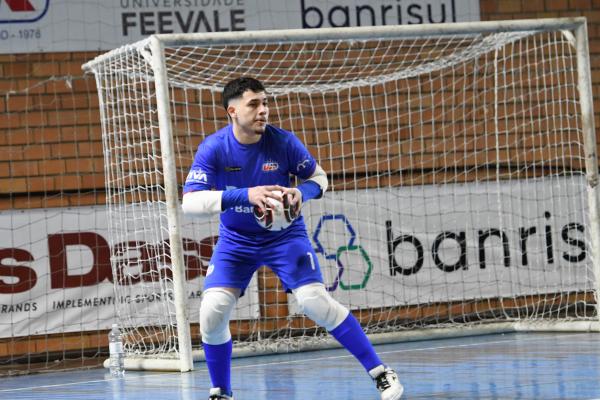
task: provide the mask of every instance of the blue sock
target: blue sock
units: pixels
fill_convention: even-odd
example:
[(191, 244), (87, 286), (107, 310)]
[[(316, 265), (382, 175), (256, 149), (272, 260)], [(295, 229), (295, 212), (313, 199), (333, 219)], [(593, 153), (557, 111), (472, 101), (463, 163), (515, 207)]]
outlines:
[(231, 395), (231, 367), (232, 345), (232, 341), (231, 338), (228, 342), (218, 345), (214, 345), (203, 343), (203, 345), (207, 366), (213, 387), (218, 387), (222, 389), (223, 394)]
[(376, 367), (383, 364), (363, 330), (359, 323), (353, 315), (349, 313), (348, 317), (338, 326), (329, 333), (352, 354), (363, 366), (367, 371), (367, 372)]

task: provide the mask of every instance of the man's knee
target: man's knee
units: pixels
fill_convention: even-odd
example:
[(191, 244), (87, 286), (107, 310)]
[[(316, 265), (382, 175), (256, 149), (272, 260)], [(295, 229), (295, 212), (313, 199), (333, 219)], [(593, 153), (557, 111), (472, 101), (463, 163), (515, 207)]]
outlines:
[(230, 314), (234, 307), (237, 299), (236, 295), (230, 291), (215, 288), (209, 289), (203, 293), (200, 309), (200, 329), (203, 343), (218, 345), (228, 342), (231, 338), (229, 327)]
[(294, 294), (301, 310), (305, 314), (319, 325), (330, 331), (334, 329), (342, 323), (349, 314), (348, 309), (335, 300), (331, 296), (326, 290), (323, 284), (317, 283), (302, 286), (292, 291)]

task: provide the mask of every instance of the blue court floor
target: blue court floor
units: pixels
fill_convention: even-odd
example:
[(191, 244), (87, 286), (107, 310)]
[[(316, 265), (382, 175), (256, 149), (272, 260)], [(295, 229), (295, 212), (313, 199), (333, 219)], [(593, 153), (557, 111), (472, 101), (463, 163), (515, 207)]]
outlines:
[[(377, 346), (377, 350), (384, 361), (397, 370), (405, 387), (405, 399), (600, 399), (600, 333), (516, 333), (429, 341), (410, 342)], [(370, 379), (359, 364), (342, 349), (284, 355), (255, 357), (234, 360), (232, 375), (235, 400), (341, 400), (359, 399), (378, 400), (378, 395)], [(131, 400), (174, 399), (189, 400), (206, 399), (210, 385), (205, 365), (201, 362), (192, 373), (127, 372), (124, 379), (113, 379), (103, 369), (0, 378), (0, 399), (90, 399)]]

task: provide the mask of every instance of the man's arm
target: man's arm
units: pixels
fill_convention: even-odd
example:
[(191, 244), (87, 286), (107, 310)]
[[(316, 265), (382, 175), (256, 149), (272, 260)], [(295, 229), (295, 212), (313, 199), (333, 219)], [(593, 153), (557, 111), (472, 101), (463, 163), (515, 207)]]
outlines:
[(222, 212), (222, 197), (223, 191), (203, 190), (195, 191), (184, 193), (182, 201), (182, 207), (184, 214), (194, 216), (206, 215), (218, 213)]
[[(308, 183), (312, 182), (316, 183), (319, 187), (320, 191), (318, 196), (312, 198), (320, 198), (326, 191), (328, 187), (328, 180), (327, 175), (320, 165), (317, 164), (314, 171), (312, 175), (308, 178), (301, 184), (298, 187), (301, 192), (303, 191), (302, 186)], [(302, 199), (305, 199), (304, 195)], [(309, 199), (305, 200), (306, 201)]]
[(268, 197), (281, 201), (282, 197), (272, 192), (275, 191), (283, 191), (286, 189), (278, 185), (268, 185), (249, 188), (233, 189), (224, 191), (204, 190), (188, 192), (183, 195), (182, 206), (183, 211), (186, 215), (195, 216), (200, 216), (218, 213), (232, 207), (239, 205), (245, 206), (252, 205), (260, 206), (264, 211)]
[(321, 198), (327, 189), (328, 187), (328, 179), (324, 170), (317, 164), (312, 175), (295, 188), (286, 188), (283, 192), (284, 195), (290, 195), (290, 205), (300, 207), (309, 200)]

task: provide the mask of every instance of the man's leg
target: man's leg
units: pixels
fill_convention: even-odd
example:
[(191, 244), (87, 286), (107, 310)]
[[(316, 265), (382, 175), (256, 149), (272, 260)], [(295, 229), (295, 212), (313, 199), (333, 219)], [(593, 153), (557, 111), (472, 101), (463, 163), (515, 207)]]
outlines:
[(260, 262), (256, 257), (256, 249), (233, 241), (225, 235), (220, 235), (217, 245), (213, 248), (213, 252), (204, 282), (204, 290), (200, 310), (200, 328), (205, 355), (213, 387), (210, 391), (210, 399), (231, 399), (231, 356), (232, 350), (231, 333), (229, 329), (229, 322), (232, 310), (250, 281)]
[(367, 371), (383, 364), (375, 352), (373, 347), (355, 317), (350, 313), (348, 309), (332, 298), (323, 285), (319, 283), (315, 283), (302, 286), (300, 288), (293, 290), (295, 296), (302, 311), (319, 325), (323, 327), (343, 345), (350, 353), (354, 355)]
[(200, 311), (200, 327), (207, 366), (213, 387), (221, 389), (221, 394), (228, 396), (232, 395), (230, 374), (231, 368), (232, 341), (229, 326), (230, 315), (235, 305), (240, 293), (240, 289), (224, 288), (211, 288), (204, 291)]
[(377, 386), (383, 400), (395, 400), (400, 398), (403, 389), (394, 371), (386, 367), (378, 356), (359, 323), (349, 310), (332, 298), (322, 283), (312, 283), (293, 290), (301, 310), (318, 324), (323, 327), (359, 361), (372, 378), (376, 381)]
[(402, 387), (398, 381), (396, 374), (382, 363), (358, 322), (348, 309), (332, 298), (324, 287), (318, 259), (305, 232), (294, 236), (290, 236), (278, 243), (261, 249), (262, 258), (280, 278), (285, 289), (291, 289), (295, 296), (302, 311), (309, 317), (332, 334), (350, 353), (354, 355), (376, 382), (381, 395), (382, 400), (398, 400), (402, 393)]

